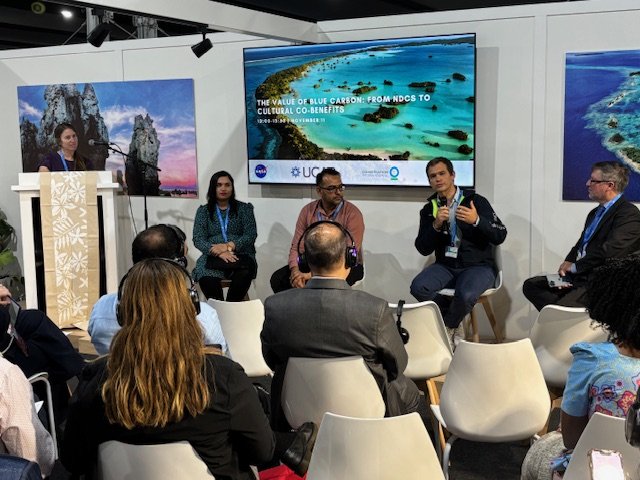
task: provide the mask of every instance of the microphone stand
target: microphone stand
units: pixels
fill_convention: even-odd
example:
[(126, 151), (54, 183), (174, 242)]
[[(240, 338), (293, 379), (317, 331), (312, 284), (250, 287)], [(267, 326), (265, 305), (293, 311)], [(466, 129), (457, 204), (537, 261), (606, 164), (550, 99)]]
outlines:
[[(148, 229), (148, 214), (147, 203), (146, 172), (147, 168), (151, 168), (159, 172), (162, 170), (152, 163), (139, 159), (137, 155), (134, 157), (127, 153), (124, 153), (118, 145), (114, 143), (109, 143), (111, 144), (105, 145), (108, 150), (119, 154), (128, 159), (141, 166), (142, 178), (142, 184), (144, 208), (144, 214), (145, 230)], [(125, 173), (126, 171), (126, 161), (125, 163)], [(118, 147), (116, 149), (112, 146)]]

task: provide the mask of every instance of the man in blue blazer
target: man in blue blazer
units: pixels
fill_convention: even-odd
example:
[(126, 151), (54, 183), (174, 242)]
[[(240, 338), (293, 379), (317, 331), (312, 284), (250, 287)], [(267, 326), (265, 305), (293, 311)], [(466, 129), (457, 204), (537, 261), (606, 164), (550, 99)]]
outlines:
[(590, 178), (586, 182), (590, 199), (598, 202), (598, 206), (589, 212), (581, 236), (558, 268), (558, 274), (566, 279), (569, 284), (558, 287), (550, 287), (545, 275), (530, 278), (524, 282), (523, 292), (529, 301), (540, 311), (546, 305), (553, 304), (574, 307), (584, 307), (586, 284), (590, 275), (595, 268), (605, 263), (607, 259), (622, 257), (640, 250), (640, 212), (636, 206), (626, 200), (622, 195), (629, 181), (629, 170), (619, 162), (614, 161), (596, 162), (592, 167)]

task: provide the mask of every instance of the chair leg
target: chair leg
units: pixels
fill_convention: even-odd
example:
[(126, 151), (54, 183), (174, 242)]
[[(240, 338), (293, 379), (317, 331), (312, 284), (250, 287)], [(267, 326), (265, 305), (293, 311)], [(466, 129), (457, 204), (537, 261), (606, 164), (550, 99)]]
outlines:
[(480, 341), (478, 328), (477, 319), (476, 315), (474, 310), (472, 309), (470, 313), (470, 320), (472, 332), (472, 341), (475, 343), (479, 343)]
[[(437, 422), (433, 422), (434, 426), (434, 432), (435, 442), (441, 446), (437, 449), (441, 453), (444, 449), (446, 444), (443, 427)], [(428, 393), (429, 393), (430, 403), (435, 405), (439, 405), (439, 394), (436, 387), (434, 379), (428, 379), (426, 382)], [(438, 456), (441, 458), (441, 455)]]
[(489, 299), (488, 297), (480, 297), (479, 301), (481, 302), (483, 306), (488, 319), (491, 325), (497, 343), (503, 343), (503, 338), (502, 333), (498, 325)]
[(446, 480), (450, 479), (449, 478), (449, 459), (451, 450), (453, 443), (459, 438), (452, 434), (447, 442), (442, 459), (442, 467), (444, 476)]

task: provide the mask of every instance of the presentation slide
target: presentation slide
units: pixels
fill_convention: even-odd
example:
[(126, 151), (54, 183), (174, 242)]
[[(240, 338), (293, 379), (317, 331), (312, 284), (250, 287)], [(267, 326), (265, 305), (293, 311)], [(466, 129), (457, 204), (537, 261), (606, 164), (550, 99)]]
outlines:
[(409, 38), (279, 47), (244, 49), (245, 93), (249, 179), (251, 183), (313, 184), (315, 173), (330, 165), (340, 171), (347, 185), (384, 185), (427, 186), (425, 163), (436, 157), (446, 157), (454, 163), (459, 186), (473, 186), (475, 167), (475, 34), (462, 34)]

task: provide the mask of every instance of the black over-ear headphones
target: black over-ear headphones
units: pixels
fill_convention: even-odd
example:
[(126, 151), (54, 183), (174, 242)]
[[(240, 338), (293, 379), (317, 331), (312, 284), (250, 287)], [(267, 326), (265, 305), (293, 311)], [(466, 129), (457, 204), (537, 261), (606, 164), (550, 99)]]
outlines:
[(640, 401), (637, 396), (640, 395), (640, 389), (639, 387), (634, 403), (628, 408), (625, 425), (625, 434), (627, 442), (634, 447), (640, 447)]
[(185, 244), (187, 239), (186, 235), (180, 228), (175, 225), (171, 224), (157, 224), (156, 226), (166, 227), (172, 231), (175, 235), (177, 242), (178, 246), (177, 250), (173, 254), (172, 260), (177, 263), (181, 266), (185, 268), (187, 267), (187, 260), (185, 256)]
[[(165, 261), (181, 271), (189, 280), (189, 286), (188, 290), (190, 299), (198, 316), (201, 312), (199, 296), (194, 282), (186, 268), (172, 259), (160, 258), (156, 259)], [(123, 326), (120, 309), (120, 302), (121, 300), (123, 287), (129, 274), (130, 270), (129, 270), (120, 281), (117, 294), (116, 317), (119, 325)]]
[(305, 253), (301, 251), (301, 247), (308, 232), (321, 224), (329, 224), (337, 226), (351, 243), (351, 245), (346, 247), (345, 254), (345, 268), (352, 268), (358, 265), (358, 254), (357, 247), (353, 238), (349, 231), (339, 223), (337, 222), (326, 220), (321, 220), (311, 224), (305, 229), (298, 242), (297, 247), (297, 252), (298, 256), (297, 261), (299, 270), (303, 273), (310, 273), (310, 268)]
[(398, 331), (403, 342), (403, 344), (408, 344), (410, 337), (409, 331), (402, 326), (401, 322), (401, 318), (403, 311), (403, 307), (406, 301), (401, 299), (398, 302), (396, 310), (397, 322), (396, 321)]

